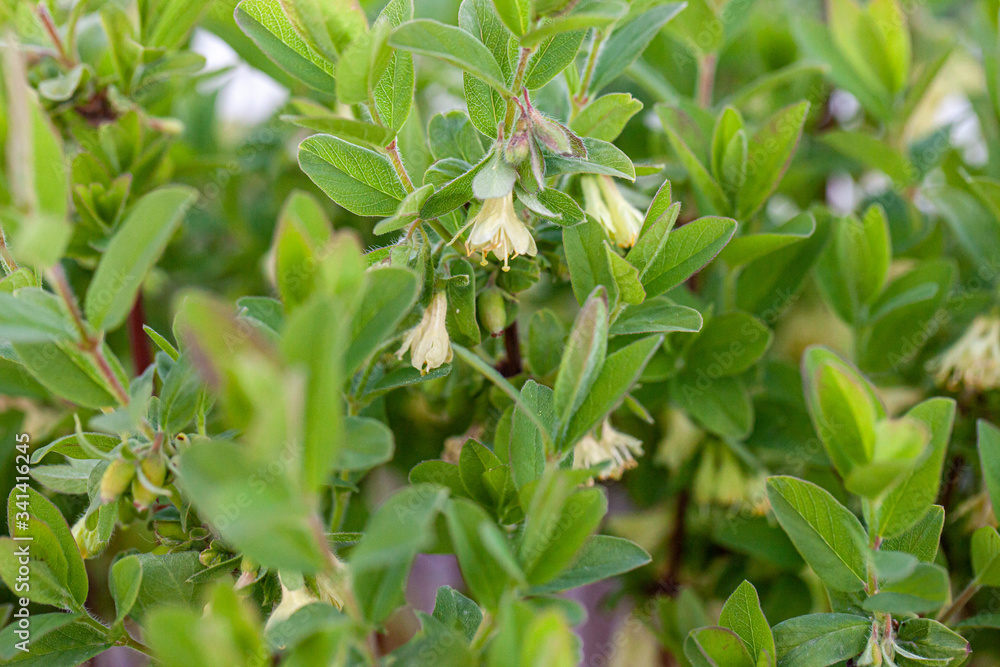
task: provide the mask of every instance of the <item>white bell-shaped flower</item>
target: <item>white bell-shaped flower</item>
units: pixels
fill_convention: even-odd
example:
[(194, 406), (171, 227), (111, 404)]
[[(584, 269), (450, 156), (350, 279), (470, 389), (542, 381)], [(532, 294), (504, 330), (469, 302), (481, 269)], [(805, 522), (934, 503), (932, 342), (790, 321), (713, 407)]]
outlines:
[(642, 228), (644, 215), (626, 200), (610, 177), (600, 175), (581, 177), (581, 186), (583, 191), (586, 213), (599, 222), (617, 246), (628, 249), (633, 246)]
[(962, 387), (975, 393), (1000, 388), (1000, 318), (994, 315), (977, 317), (963, 336), (931, 364), (936, 368), (936, 379), (939, 384), (954, 390)]
[(502, 197), (487, 198), (473, 220), (466, 247), (467, 253), (481, 252), (483, 256), (483, 264), (486, 265), (486, 255), (490, 252), (504, 263), (503, 271), (509, 270), (509, 258), (521, 255), (534, 256), (537, 252), (536, 244), (527, 226), (519, 219), (514, 210), (512, 192)]
[(429, 305), (425, 310), (419, 324), (405, 334), (402, 345), (397, 353), (397, 357), (401, 359), (408, 349), (411, 353), (411, 364), (423, 374), (453, 360), (453, 353), (446, 325), (447, 311), (447, 299), (444, 292), (440, 291), (434, 295)]
[(638, 439), (618, 431), (611, 427), (609, 420), (605, 419), (601, 428), (599, 438), (589, 433), (579, 440), (575, 446), (573, 468), (584, 469), (609, 463), (597, 477), (602, 480), (620, 479), (624, 471), (635, 467), (637, 463), (634, 457), (643, 455), (642, 442)]

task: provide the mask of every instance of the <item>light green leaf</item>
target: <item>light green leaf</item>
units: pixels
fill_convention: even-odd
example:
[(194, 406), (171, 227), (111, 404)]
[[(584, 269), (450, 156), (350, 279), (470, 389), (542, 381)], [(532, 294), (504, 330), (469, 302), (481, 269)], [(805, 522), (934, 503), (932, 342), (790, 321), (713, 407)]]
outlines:
[(428, 19), (416, 19), (402, 24), (390, 35), (389, 42), (394, 47), (420, 54), (437, 57), (476, 76), (499, 91), (506, 91), (507, 87), (505, 78), (496, 59), (487, 47), (469, 33), (459, 28)]
[(87, 292), (84, 306), (87, 318), (96, 327), (107, 330), (113, 330), (123, 323), (131, 309), (142, 283), (151, 267), (155, 264), (198, 194), (190, 187), (172, 186), (158, 189), (140, 199), (111, 240), (99, 264)]
[(815, 484), (790, 477), (772, 477), (768, 479), (767, 492), (777, 519), (802, 556), (824, 583), (834, 590), (846, 592), (863, 590), (866, 583), (868, 562), (865, 531), (855, 515), (844, 507), (828, 492)]
[(335, 89), (334, 63), (311, 47), (298, 33), (278, 2), (263, 0), (242, 0), (237, 6), (235, 16), (238, 25), (271, 60), (287, 73), (318, 91), (329, 93)]
[(388, 158), (372, 150), (356, 146), (334, 136), (320, 134), (308, 138), (299, 145), (299, 162), (302, 169), (331, 199), (353, 213), (364, 216), (391, 216), (406, 196), (406, 191)]

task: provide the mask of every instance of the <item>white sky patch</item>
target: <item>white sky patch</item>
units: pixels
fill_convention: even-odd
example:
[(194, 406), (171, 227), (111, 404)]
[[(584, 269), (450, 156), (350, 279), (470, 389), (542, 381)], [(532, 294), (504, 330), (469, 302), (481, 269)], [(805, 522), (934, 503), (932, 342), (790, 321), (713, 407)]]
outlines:
[(288, 90), (263, 73), (244, 63), (233, 49), (216, 35), (198, 28), (192, 37), (192, 50), (206, 58), (206, 71), (215, 71), (229, 66), (235, 69), (210, 83), (213, 88), (220, 88), (217, 110), (221, 120), (251, 125), (266, 121), (279, 108), (285, 103), (289, 96)]

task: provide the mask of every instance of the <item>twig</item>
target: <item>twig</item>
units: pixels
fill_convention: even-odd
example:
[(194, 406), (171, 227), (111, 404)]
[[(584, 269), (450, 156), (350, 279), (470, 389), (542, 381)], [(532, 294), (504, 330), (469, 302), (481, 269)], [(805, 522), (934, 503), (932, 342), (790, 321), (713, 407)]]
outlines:
[(979, 590), (981, 587), (977, 579), (973, 579), (968, 585), (953, 602), (950, 606), (944, 609), (937, 615), (935, 620), (943, 624), (945, 623), (953, 616), (964, 607)]
[(36, 8), (37, 14), (47, 34), (48, 34), (56, 49), (58, 54), (58, 59), (62, 65), (68, 68), (74, 67), (75, 63), (68, 53), (52, 17), (47, 8), (43, 3), (39, 3)]
[(698, 60), (698, 71), (697, 91), (696, 96), (698, 105), (703, 108), (709, 108), (712, 103), (717, 61), (717, 55), (714, 53), (709, 53)]
[(503, 335), (504, 345), (506, 353), (506, 359), (498, 365), (497, 370), (505, 377), (513, 377), (519, 375), (523, 370), (518, 331), (516, 319), (511, 325), (504, 330)]
[(49, 270), (48, 274), (57, 294), (63, 302), (69, 313), (79, 336), (79, 346), (81, 350), (89, 355), (112, 391), (121, 406), (127, 406), (129, 402), (129, 395), (114, 372), (104, 353), (103, 346), (103, 336), (91, 334), (85, 322), (77, 300), (69, 284), (62, 266), (57, 263)]
[(137, 296), (132, 309), (128, 317), (128, 332), (130, 347), (132, 353), (135, 375), (141, 374), (153, 361), (149, 339), (144, 330), (145, 318), (141, 291)]

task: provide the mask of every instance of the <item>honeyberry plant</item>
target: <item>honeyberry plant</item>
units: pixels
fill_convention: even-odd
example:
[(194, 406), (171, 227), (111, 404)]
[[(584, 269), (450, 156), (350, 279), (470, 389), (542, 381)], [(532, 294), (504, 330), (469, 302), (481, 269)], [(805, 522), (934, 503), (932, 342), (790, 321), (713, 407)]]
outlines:
[[(0, 548), (0, 664), (73, 666), (117, 650), (135, 665), (679, 665), (699, 667), (943, 667), (998, 664), (1000, 589), (1000, 392), (1000, 60), (997, 1), (899, 0), (388, 0), (3, 0), (0, 215), (0, 474), (10, 491)], [(206, 67), (206, 44), (223, 45), (290, 94), (263, 122), (220, 115), (222, 70)], [(411, 574), (436, 553), (451, 577)], [(602, 605), (584, 604), (579, 588), (605, 591)], [(609, 630), (608, 604), (629, 614)], [(962, 112), (941, 121), (942, 102)]]

